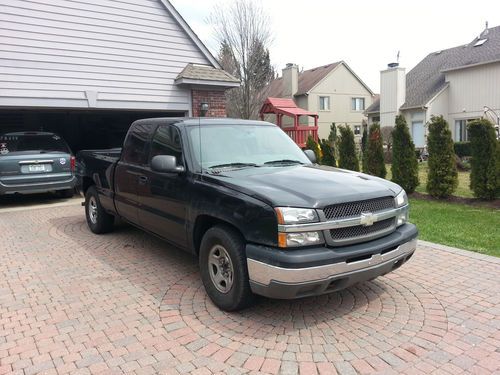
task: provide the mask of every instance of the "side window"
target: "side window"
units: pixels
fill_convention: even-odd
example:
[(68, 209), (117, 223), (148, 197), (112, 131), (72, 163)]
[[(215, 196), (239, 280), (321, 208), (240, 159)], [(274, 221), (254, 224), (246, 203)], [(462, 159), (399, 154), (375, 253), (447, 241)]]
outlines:
[(171, 155), (176, 157), (178, 166), (183, 164), (182, 151), (182, 146), (180, 133), (178, 129), (173, 126), (166, 125), (158, 127), (151, 144), (151, 158), (158, 155)]
[(142, 124), (140, 125), (136, 125), (131, 129), (124, 145), (124, 149), (123, 160), (128, 163), (142, 165), (146, 164), (147, 160), (147, 147), (149, 135), (151, 131), (151, 126), (146, 124)]

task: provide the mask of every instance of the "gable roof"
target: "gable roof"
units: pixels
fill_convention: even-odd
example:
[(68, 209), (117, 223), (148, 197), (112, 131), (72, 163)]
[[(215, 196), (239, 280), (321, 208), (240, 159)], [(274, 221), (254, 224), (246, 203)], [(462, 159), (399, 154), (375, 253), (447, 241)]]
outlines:
[[(329, 64), (299, 72), (298, 79), (298, 89), (295, 96), (298, 96), (306, 94), (325, 78), (326, 76), (341, 64), (345, 66), (366, 89), (372, 94), (374, 93), (371, 90), (350, 68), (343, 60)], [(272, 97), (283, 97), (283, 78), (281, 77), (274, 80), (269, 84), (267, 96)]]
[(377, 113), (380, 112), (380, 94), (375, 94), (374, 99), (371, 105), (365, 110), (365, 114)]
[(200, 50), (202, 53), (210, 62), (215, 68), (220, 69), (222, 68), (218, 62), (208, 49), (199, 38), (195, 32), (191, 28), (169, 0), (159, 0), (171, 14), (180, 26)]
[[(444, 72), (451, 70), (462, 69), (471, 66), (493, 62), (500, 61), (500, 26), (487, 29), (478, 37), (468, 44), (432, 53), (427, 56), (406, 75), (406, 101), (400, 109), (407, 109), (425, 106), (438, 92), (444, 88), (446, 84)], [(476, 46), (475, 45), (480, 39), (487, 39), (483, 44)]]
[(175, 80), (177, 84), (184, 84), (201, 83), (201, 81), (208, 81), (207, 83), (215, 84), (215, 83), (230, 87), (236, 87), (240, 85), (240, 81), (227, 72), (221, 69), (218, 69), (208, 65), (204, 65), (189, 63), (178, 75)]

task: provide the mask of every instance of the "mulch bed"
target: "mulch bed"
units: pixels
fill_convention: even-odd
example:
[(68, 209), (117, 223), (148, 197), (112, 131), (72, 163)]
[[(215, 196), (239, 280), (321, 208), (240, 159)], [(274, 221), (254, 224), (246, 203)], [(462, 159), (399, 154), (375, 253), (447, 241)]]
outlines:
[(417, 193), (419, 192), (415, 192), (409, 195), (412, 198), (424, 200), (441, 202), (465, 204), (471, 206), (492, 208), (493, 209), (500, 209), (500, 199), (496, 199), (492, 201), (488, 201), (475, 198), (468, 198), (453, 196), (446, 198), (440, 198), (442, 199), (435, 198), (427, 194)]

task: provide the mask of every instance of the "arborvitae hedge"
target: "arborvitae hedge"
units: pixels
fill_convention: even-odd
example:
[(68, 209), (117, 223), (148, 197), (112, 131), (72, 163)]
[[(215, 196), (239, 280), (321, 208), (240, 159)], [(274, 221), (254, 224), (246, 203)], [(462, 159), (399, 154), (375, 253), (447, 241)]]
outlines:
[(336, 162), (334, 153), (334, 149), (331, 144), (329, 140), (323, 139), (321, 141), (320, 139), (320, 144), (322, 152), (322, 164), (325, 165), (332, 166), (336, 166)]
[(368, 134), (367, 129), (365, 126), (364, 128), (361, 141), (361, 146), (362, 166), (362, 171), (366, 174), (368, 170), (367, 163), (367, 157), (366, 150), (367, 152)]
[(415, 147), (410, 135), (408, 127), (404, 116), (398, 115), (395, 122), (395, 126), (392, 132), (392, 177), (392, 181), (403, 187), (407, 193), (413, 193), (418, 185), (419, 184), (418, 175), (418, 162), (415, 153)]
[(315, 141), (311, 135), (309, 135), (306, 142), (306, 148), (311, 150), (314, 151), (314, 152), (316, 156), (316, 163), (321, 164), (322, 160), (321, 154), (321, 150), (319, 144)]
[(369, 128), (367, 149), (366, 153), (367, 173), (383, 178), (385, 178), (387, 172), (385, 167), (383, 146), (383, 142), (380, 129), (380, 125), (377, 123), (373, 123)]
[(359, 162), (356, 154), (356, 150), (354, 140), (354, 136), (353, 132), (350, 127), (346, 125), (347, 126), (341, 126), (338, 128), (340, 133), (340, 138), (338, 142), (339, 157), (338, 164), (339, 168), (347, 169), (355, 171), (359, 171)]
[(450, 196), (455, 190), (458, 184), (458, 177), (455, 159), (452, 136), (448, 124), (442, 116), (432, 116), (429, 125), (429, 132), (427, 140), (429, 156), (428, 161), (428, 179), (426, 188), (428, 193), (435, 197), (442, 198)]
[(498, 155), (498, 143), (493, 125), (488, 119), (480, 119), (471, 122), (468, 126), (468, 131), (471, 147), (471, 165), (470, 186), (473, 191), (475, 196), (479, 198), (491, 200), (499, 196), (500, 190), (500, 177), (499, 164), (497, 159)]

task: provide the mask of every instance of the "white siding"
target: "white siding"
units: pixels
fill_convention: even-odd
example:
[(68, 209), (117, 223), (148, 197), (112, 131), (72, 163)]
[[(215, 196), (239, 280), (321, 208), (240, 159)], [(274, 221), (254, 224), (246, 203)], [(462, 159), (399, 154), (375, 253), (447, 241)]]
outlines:
[(211, 64), (159, 0), (52, 0), (3, 0), (0, 4), (0, 106), (37, 106), (89, 108), (86, 92), (97, 92), (97, 108), (112, 108), (189, 111), (190, 91), (173, 85), (175, 77), (189, 63)]
[(500, 92), (499, 88), (500, 78), (500, 62), (493, 63), (452, 71), (446, 73), (446, 81), (449, 82), (449, 108), (448, 119), (454, 138), (455, 136), (455, 121), (472, 119), (484, 116), (483, 109), (485, 105), (491, 108), (497, 113), (500, 113)]
[(381, 86), (380, 90), (381, 94), (380, 99), (380, 123), (381, 127), (390, 126), (395, 126), (395, 117), (399, 112), (399, 108), (404, 104), (405, 100), (406, 89), (405, 68), (391, 68), (381, 72)]

